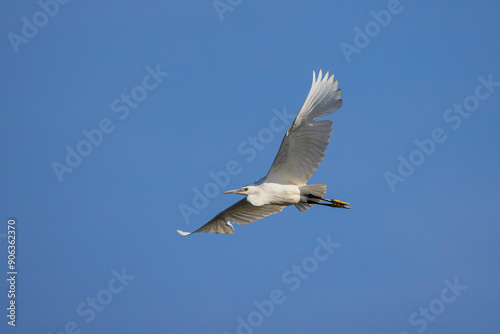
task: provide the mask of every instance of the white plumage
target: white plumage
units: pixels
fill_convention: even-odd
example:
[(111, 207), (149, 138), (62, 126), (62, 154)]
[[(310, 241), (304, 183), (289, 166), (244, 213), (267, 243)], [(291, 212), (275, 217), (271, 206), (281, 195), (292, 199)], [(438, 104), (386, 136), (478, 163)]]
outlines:
[[(220, 213), (210, 221), (194, 232), (210, 232), (231, 234), (235, 231), (231, 223), (247, 224), (282, 210), (289, 205), (295, 205), (301, 212), (317, 204), (334, 207), (350, 208), (349, 204), (335, 199), (327, 199), (323, 197), (326, 192), (326, 187), (325, 183), (319, 184), (305, 185), (316, 170), (323, 159), (331, 134), (333, 121), (329, 120), (315, 121), (319, 118), (333, 113), (342, 106), (341, 93), (336, 79), (334, 82), (334, 75), (329, 76), (328, 71), (323, 78), (321, 69), (317, 78), (313, 71), (313, 82), (309, 93), (303, 105), (296, 118), (284, 137), (275, 159), (267, 175), (254, 183), (239, 189), (224, 192), (246, 195), (246, 197)], [(183, 237), (193, 233), (178, 231)]]

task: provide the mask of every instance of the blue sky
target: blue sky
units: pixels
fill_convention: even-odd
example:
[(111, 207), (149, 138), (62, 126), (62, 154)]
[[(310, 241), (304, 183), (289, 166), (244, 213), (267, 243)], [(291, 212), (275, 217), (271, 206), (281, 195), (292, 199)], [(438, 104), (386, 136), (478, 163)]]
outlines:
[[(16, 219), (16, 328), (7, 324), (8, 285), (5, 279), (0, 283), (1, 333), (281, 333), (446, 333), (499, 332), (500, 266), (499, 188), (500, 56), (498, 4), (490, 1), (357, 1), (261, 2), (242, 0), (131, 3), (42, 1), (1, 3), (0, 142), (2, 156), (0, 198), (0, 267), (7, 278), (7, 220)], [(313, 69), (334, 72), (343, 93), (344, 107), (326, 119), (334, 120), (332, 138), (323, 162), (309, 183), (328, 183), (328, 196), (352, 203), (352, 211), (318, 207), (301, 213), (293, 207), (249, 225), (236, 227), (233, 235), (198, 234), (183, 239), (175, 230), (194, 230), (241, 197), (220, 193), (255, 181), (266, 174), (283, 136), (309, 92)]]

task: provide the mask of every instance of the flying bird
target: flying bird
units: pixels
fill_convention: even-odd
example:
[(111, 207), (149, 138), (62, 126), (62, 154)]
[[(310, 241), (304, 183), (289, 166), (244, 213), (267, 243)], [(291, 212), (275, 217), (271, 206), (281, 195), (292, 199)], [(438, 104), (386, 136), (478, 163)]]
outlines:
[(226, 194), (238, 194), (247, 196), (220, 213), (207, 223), (192, 233), (177, 230), (183, 237), (198, 232), (210, 232), (230, 234), (234, 233), (234, 228), (231, 222), (244, 225), (281, 211), (287, 206), (293, 205), (302, 212), (317, 204), (332, 207), (350, 209), (350, 204), (339, 200), (323, 198), (326, 192), (326, 184), (322, 183), (307, 185), (307, 182), (316, 170), (323, 159), (331, 134), (333, 121), (329, 120), (315, 121), (319, 118), (330, 114), (336, 111), (342, 106), (341, 91), (338, 87), (338, 83), (333, 74), (330, 77), (328, 71), (323, 78), (321, 69), (316, 77), (314, 70), (311, 89), (301, 109), (284, 137), (278, 152), (270, 169), (266, 176), (255, 182), (241, 188), (224, 192)]

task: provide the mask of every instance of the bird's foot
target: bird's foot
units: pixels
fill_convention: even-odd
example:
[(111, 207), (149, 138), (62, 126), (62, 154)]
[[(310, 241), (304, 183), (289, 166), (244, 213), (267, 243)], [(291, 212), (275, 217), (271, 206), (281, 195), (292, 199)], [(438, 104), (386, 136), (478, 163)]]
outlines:
[(330, 202), (332, 207), (336, 207), (340, 208), (349, 209), (351, 208), (350, 203), (349, 203), (334, 199), (324, 199), (329, 202)]
[[(308, 194), (309, 199), (307, 203), (313, 204), (317, 204), (326, 206), (342, 208), (346, 209), (350, 209), (351, 208), (350, 203), (345, 202), (335, 199), (329, 199), (318, 196), (312, 194)], [(330, 203), (323, 203), (320, 201), (325, 201)]]

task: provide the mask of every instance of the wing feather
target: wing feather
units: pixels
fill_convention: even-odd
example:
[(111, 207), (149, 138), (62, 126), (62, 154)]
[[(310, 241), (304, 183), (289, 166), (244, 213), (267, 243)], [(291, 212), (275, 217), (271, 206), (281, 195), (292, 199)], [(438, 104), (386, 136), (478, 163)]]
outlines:
[(195, 231), (191, 233), (180, 231), (177, 232), (183, 236), (187, 236), (193, 233), (202, 232), (208, 233), (213, 232), (217, 234), (225, 233), (226, 234), (230, 234), (234, 233), (234, 228), (230, 222), (232, 222), (243, 225), (248, 224), (275, 213), (282, 211), (285, 206), (275, 205), (254, 206), (248, 202), (246, 197), (220, 213), (207, 223)]
[(333, 121), (329, 120), (317, 121), (315, 119), (325, 116), (334, 112), (342, 106), (341, 91), (338, 87), (338, 81), (334, 79), (333, 75), (329, 77), (328, 71), (323, 78), (321, 69), (317, 78), (315, 72), (313, 72), (313, 82), (309, 93), (294, 122), (286, 133), (276, 157), (265, 179), (266, 182), (284, 183), (298, 185), (304, 185), (316, 170), (323, 159), (331, 134)]

